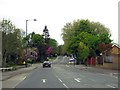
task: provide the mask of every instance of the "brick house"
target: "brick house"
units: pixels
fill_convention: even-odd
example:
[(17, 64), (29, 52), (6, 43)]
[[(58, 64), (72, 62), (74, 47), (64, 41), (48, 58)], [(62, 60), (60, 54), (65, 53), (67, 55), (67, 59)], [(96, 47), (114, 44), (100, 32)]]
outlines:
[(110, 69), (120, 69), (120, 67), (117, 65), (120, 65), (120, 46), (116, 44), (113, 44), (112, 46), (103, 51), (101, 56), (96, 57), (96, 67), (98, 67)]

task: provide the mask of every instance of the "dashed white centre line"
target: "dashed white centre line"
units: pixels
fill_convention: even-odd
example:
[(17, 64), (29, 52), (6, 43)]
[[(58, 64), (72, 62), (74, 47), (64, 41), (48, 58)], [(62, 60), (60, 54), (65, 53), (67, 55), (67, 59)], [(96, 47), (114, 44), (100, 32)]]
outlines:
[(57, 79), (61, 82), (63, 81), (59, 78)]
[(117, 88), (116, 87), (109, 85), (106, 86), (113, 88)]
[(69, 87), (64, 83), (63, 82), (60, 78), (57, 77), (59, 76), (56, 76), (61, 83), (67, 88)]
[(78, 78), (73, 79), (78, 82), (80, 82), (80, 80), (82, 79)]

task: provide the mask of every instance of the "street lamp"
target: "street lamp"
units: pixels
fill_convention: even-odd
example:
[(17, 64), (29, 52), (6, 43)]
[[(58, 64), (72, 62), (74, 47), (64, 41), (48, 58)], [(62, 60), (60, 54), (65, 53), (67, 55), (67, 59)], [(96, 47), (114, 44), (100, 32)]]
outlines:
[(27, 36), (27, 31), (28, 25), (28, 21), (37, 21), (37, 19), (32, 19), (34, 20), (26, 20), (26, 62), (27, 60), (27, 43), (28, 45)]

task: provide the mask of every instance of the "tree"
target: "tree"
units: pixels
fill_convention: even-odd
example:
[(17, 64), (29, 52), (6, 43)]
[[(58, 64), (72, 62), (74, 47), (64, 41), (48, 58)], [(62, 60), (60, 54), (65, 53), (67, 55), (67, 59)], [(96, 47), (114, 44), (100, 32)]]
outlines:
[(48, 38), (46, 43), (45, 40), (42, 35), (34, 33), (33, 31), (32, 33), (28, 34), (27, 38), (23, 38), (25, 39), (22, 41), (26, 42), (26, 40), (27, 40), (31, 41), (28, 43), (31, 45), (27, 45), (32, 47), (30, 48), (32, 48), (36, 47), (38, 50), (38, 60), (42, 60), (45, 59), (46, 55), (53, 54), (57, 54), (58, 52), (58, 44), (56, 40), (51, 38)]
[(87, 46), (82, 42), (79, 43), (78, 52), (80, 53), (79, 58), (79, 60), (84, 62), (84, 61), (89, 55), (90, 54), (90, 50), (88, 46)]
[(56, 40), (51, 38), (50, 37), (48, 44), (48, 46), (52, 48), (51, 54), (57, 54), (58, 52), (58, 44)]
[[(6, 66), (11, 63), (13, 64), (17, 64), (17, 61), (15, 61), (19, 58), (21, 51), (22, 44), (21, 40), (22, 42), (21, 38), (22, 40), (21, 35), (21, 30), (15, 27), (10, 20), (5, 20), (3, 19), (0, 23), (2, 34), (2, 51), (3, 59), (3, 63), (2, 64), (4, 68)], [(6, 64), (7, 62), (7, 65)]]
[[(101, 43), (106, 43), (108, 44), (112, 42), (112, 40), (110, 38), (111, 35), (109, 29), (107, 28), (102, 24), (98, 22), (92, 22), (87, 19), (87, 20), (82, 19), (82, 20), (73, 21), (73, 23), (67, 23), (62, 30), (63, 30), (62, 36), (64, 43), (64, 48), (66, 53), (74, 53), (72, 54), (79, 53), (75, 55), (80, 58), (78, 59), (82, 58), (83, 60), (83, 56), (85, 59), (87, 55), (88, 57), (88, 53), (81, 54), (80, 55), (81, 51), (77, 49), (83, 46), (83, 45), (87, 46), (83, 48), (89, 48), (89, 56), (95, 56), (97, 55), (96, 52), (98, 50), (97, 46)], [(79, 43), (82, 42), (81, 44)]]
[(64, 55), (64, 45), (59, 45), (58, 48), (58, 55)]
[(32, 38), (33, 46), (37, 46), (38, 47), (43, 45), (44, 44), (43, 40), (43, 36), (39, 34), (33, 34)]

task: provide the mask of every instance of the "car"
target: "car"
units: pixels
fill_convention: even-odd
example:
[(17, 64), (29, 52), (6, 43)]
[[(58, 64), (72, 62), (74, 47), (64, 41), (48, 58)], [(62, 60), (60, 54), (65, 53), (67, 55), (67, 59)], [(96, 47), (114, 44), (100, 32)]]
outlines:
[(73, 59), (72, 61), (69, 61), (69, 64), (74, 64), (74, 63)]
[(51, 63), (48, 61), (44, 61), (43, 64), (43, 68), (46, 67), (51, 67)]
[(75, 63), (75, 59), (74, 58), (70, 58), (69, 60), (69, 64), (74, 64)]

